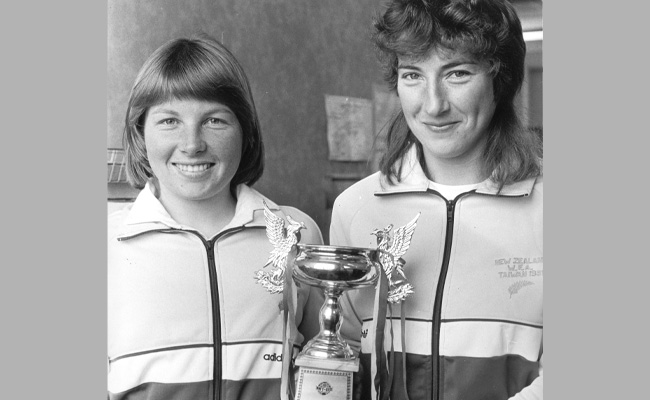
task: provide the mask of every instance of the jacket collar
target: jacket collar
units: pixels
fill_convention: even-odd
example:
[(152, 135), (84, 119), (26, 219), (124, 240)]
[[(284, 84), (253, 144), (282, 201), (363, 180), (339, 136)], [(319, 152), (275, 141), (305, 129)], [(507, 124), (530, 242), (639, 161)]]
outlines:
[[(174, 220), (153, 193), (151, 185), (147, 183), (134, 202), (124, 222), (125, 230), (120, 236), (127, 236), (154, 229), (179, 229), (192, 230), (192, 228), (181, 224)], [(237, 200), (234, 218), (221, 230), (223, 231), (239, 227), (265, 227), (263, 199), (271, 210), (280, 210), (278, 205), (255, 190), (244, 184), (239, 184), (236, 189)]]
[[(380, 174), (380, 189), (374, 193), (377, 195), (418, 192), (426, 192), (430, 187), (430, 181), (424, 172), (417, 156), (417, 150), (415, 145), (411, 145), (409, 149), (402, 160), (396, 162), (403, 162), (400, 181), (393, 184), (389, 183), (385, 175)], [(520, 197), (521, 196), (528, 196), (532, 191), (537, 178), (530, 178), (504, 186), (499, 193), (498, 188), (498, 184), (489, 178), (479, 184), (476, 190), (476, 193), (492, 195)]]

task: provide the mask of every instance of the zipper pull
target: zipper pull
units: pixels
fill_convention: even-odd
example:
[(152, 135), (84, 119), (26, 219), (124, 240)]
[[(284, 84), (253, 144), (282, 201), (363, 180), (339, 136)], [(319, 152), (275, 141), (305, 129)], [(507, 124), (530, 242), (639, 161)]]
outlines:
[(451, 221), (453, 217), (453, 201), (449, 200), (448, 202), (447, 200), (447, 215), (448, 221)]
[(214, 243), (211, 241), (207, 241), (206, 243), (207, 253), (209, 261), (214, 261)]

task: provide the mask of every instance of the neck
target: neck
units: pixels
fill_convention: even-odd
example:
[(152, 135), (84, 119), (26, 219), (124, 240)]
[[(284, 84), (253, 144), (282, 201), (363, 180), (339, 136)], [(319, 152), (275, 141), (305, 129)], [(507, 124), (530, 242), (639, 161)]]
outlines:
[(204, 200), (194, 200), (180, 199), (173, 197), (165, 197), (161, 196), (159, 199), (167, 211), (175, 221), (181, 224), (195, 229), (201, 233), (204, 237), (209, 238), (213, 236), (223, 229), (233, 218), (235, 214), (236, 202), (229, 190), (224, 195)]
[(425, 172), (430, 180), (443, 185), (465, 185), (478, 183), (484, 181), (487, 177), (484, 171), (482, 157), (480, 153), (461, 159), (454, 158), (450, 159), (445, 159), (429, 157), (425, 154), (426, 167)]

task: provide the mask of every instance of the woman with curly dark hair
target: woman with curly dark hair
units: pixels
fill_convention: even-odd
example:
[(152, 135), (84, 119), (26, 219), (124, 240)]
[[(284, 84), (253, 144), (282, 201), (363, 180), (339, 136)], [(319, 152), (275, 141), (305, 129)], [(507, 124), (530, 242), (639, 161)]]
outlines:
[(392, 274), (393, 294), (402, 289), (402, 297), (392, 301), (384, 332), (386, 355), (378, 354), (373, 329), (373, 288), (350, 292), (343, 300), (346, 315), (343, 329), (352, 346), (361, 353), (363, 398), (497, 400), (542, 399), (543, 265), (543, 210), (542, 153), (539, 138), (520, 123), (515, 98), (523, 83), (526, 48), (520, 21), (512, 5), (504, 0), (393, 0), (375, 23), (374, 37), (390, 88), (397, 92), (402, 108), (387, 129), (387, 149), (380, 164), (380, 171), (355, 184), (339, 196), (334, 205), (330, 234), (332, 244), (365, 247), (378, 246), (369, 232), (389, 226), (404, 226), (420, 213), (404, 262), (403, 275)]

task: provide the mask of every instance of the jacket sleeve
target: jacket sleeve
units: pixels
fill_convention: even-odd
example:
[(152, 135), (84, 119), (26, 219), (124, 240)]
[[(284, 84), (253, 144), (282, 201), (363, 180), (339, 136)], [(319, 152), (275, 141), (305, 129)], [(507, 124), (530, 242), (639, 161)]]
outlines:
[(347, 230), (348, 226), (343, 223), (343, 219), (342, 212), (343, 209), (338, 200), (336, 200), (333, 206), (330, 228), (330, 244), (333, 245), (349, 246), (350, 244), (349, 236)]
[(543, 400), (543, 370), (542, 366), (543, 358), (543, 354), (540, 360), (539, 375), (531, 384), (523, 389), (508, 400)]

